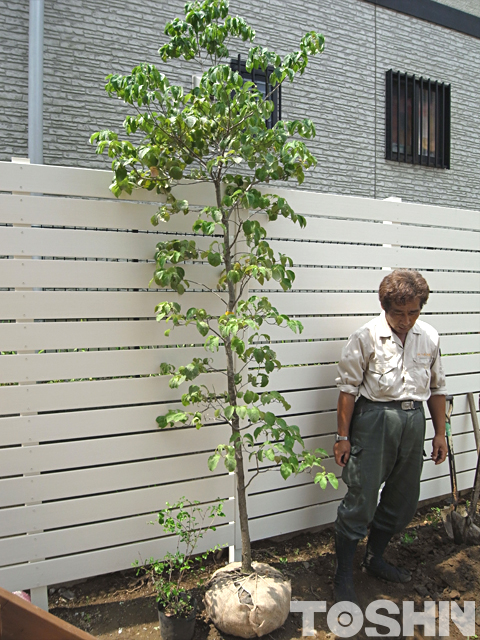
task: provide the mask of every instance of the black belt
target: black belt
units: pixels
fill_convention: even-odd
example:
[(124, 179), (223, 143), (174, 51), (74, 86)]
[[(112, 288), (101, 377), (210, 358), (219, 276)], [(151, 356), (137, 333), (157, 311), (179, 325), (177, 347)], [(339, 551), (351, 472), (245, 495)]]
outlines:
[(363, 396), (356, 402), (363, 404), (372, 404), (381, 407), (391, 408), (403, 410), (414, 410), (422, 407), (422, 401), (418, 401), (410, 400), (398, 401), (380, 402), (369, 400)]

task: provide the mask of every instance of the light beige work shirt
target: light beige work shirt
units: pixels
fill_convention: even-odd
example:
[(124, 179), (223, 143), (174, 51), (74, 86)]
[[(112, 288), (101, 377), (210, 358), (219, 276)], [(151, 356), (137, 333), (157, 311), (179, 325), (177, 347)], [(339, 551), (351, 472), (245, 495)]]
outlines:
[(372, 320), (353, 333), (343, 350), (338, 367), (339, 376), (335, 379), (339, 390), (356, 396), (360, 394), (373, 401), (382, 402), (401, 400), (410, 400), (427, 401), (431, 395), (446, 395), (446, 383), (440, 357), (439, 336), (435, 329), (419, 319), (407, 334), (404, 347), (400, 339), (389, 326), (384, 312), (379, 316)]

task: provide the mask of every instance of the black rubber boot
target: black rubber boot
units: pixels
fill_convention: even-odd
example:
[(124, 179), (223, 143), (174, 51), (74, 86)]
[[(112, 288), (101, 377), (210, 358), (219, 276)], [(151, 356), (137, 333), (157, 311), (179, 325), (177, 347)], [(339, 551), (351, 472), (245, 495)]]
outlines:
[(351, 602), (359, 606), (357, 597), (355, 592), (353, 580), (353, 561), (358, 541), (356, 540), (351, 540), (336, 532), (335, 535), (336, 567), (334, 579), (334, 595), (336, 603), (344, 601)]
[(393, 534), (376, 528), (372, 526), (370, 532), (367, 544), (365, 556), (362, 565), (365, 571), (371, 575), (391, 582), (404, 583), (411, 581), (411, 574), (407, 569), (396, 567), (386, 562), (383, 558), (383, 554)]

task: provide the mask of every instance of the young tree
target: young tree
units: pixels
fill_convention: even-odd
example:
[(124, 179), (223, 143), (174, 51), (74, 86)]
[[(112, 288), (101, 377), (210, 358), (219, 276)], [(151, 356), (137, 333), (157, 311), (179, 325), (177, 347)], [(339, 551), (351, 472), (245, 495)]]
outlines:
[[(188, 201), (176, 199), (172, 187), (184, 178), (209, 182), (214, 186), (216, 205), (205, 207), (192, 227), (194, 232), (214, 237), (208, 249), (201, 252), (193, 240), (175, 239), (157, 244), (155, 282), (182, 295), (189, 287), (182, 264), (194, 260), (205, 260), (213, 267), (224, 266), (215, 293), (224, 300), (226, 311), (219, 317), (200, 307), (183, 311), (177, 302), (162, 301), (156, 308), (157, 317), (176, 326), (195, 323), (207, 351), (225, 350), (227, 389), (222, 395), (203, 384), (193, 384), (197, 377), (215, 370), (209, 358), (197, 359), (177, 369), (168, 363), (161, 364), (160, 373), (171, 376), (169, 383), (173, 389), (186, 382), (191, 384), (182, 397), (183, 407), (197, 410), (172, 410), (157, 419), (160, 428), (188, 423), (200, 428), (213, 407), (216, 419), (228, 422), (232, 430), (229, 442), (218, 446), (208, 462), (212, 471), (223, 457), (227, 470), (236, 472), (242, 545), (242, 570), (251, 573), (251, 555), (247, 513), (244, 453), (257, 461), (257, 474), (263, 471), (264, 459), (278, 464), (283, 477), (318, 467), (315, 480), (324, 489), (328, 482), (338, 487), (334, 473), (327, 473), (321, 463), (325, 450), (306, 451), (298, 426), (290, 425), (266, 406), (278, 402), (284, 412), (290, 408), (284, 397), (276, 391), (265, 391), (270, 373), (281, 367), (263, 326), (273, 323), (301, 333), (302, 324), (277, 311), (266, 297), (245, 296), (249, 282), (275, 279), (286, 292), (295, 280), (290, 257), (275, 254), (267, 241), (263, 220), (273, 221), (282, 216), (305, 227), (305, 218), (295, 213), (284, 198), (261, 192), (257, 186), (276, 180), (304, 181), (304, 172), (316, 163), (303, 141), (316, 135), (311, 120), (279, 121), (270, 129), (266, 122), (273, 109), (272, 95), (286, 81), (305, 71), (310, 57), (324, 51), (324, 37), (312, 31), (302, 37), (298, 50), (283, 57), (261, 46), (250, 47), (246, 63), (247, 70), (273, 68), (268, 78), (273, 91), (264, 97), (253, 82), (246, 81), (223, 60), (229, 57), (227, 42), (232, 37), (252, 42), (256, 32), (240, 17), (229, 15), (228, 0), (199, 0), (185, 4), (185, 19), (176, 18), (164, 28), (169, 41), (158, 51), (163, 62), (177, 57), (200, 64), (202, 72), (199, 86), (187, 92), (170, 82), (154, 65), (145, 63), (135, 67), (129, 75), (110, 75), (105, 90), (133, 107), (136, 113), (125, 118), (124, 126), (127, 136), (142, 137), (139, 143), (120, 139), (113, 131), (101, 131), (91, 136), (99, 154), (107, 148), (114, 174), (111, 190), (116, 196), (139, 187), (165, 195), (166, 199), (152, 219), (153, 225), (168, 221), (172, 215), (189, 213)], [(237, 255), (238, 240), (243, 239), (245, 251)]]

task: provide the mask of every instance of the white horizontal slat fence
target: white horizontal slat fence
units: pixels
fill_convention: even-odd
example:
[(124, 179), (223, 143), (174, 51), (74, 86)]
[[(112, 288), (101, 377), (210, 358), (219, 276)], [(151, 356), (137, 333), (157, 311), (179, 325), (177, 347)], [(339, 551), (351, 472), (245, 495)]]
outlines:
[[(212, 475), (206, 461), (216, 445), (229, 439), (227, 425), (212, 422), (200, 431), (180, 429), (158, 432), (155, 417), (180, 405), (182, 389), (170, 389), (167, 378), (157, 376), (160, 362), (182, 364), (204, 354), (201, 337), (193, 326), (178, 328), (165, 338), (165, 327), (154, 320), (154, 306), (164, 298), (222, 313), (226, 307), (217, 296), (201, 291), (200, 281), (213, 286), (220, 271), (199, 262), (185, 265), (191, 288), (183, 297), (151, 287), (156, 243), (176, 235), (189, 238), (198, 207), (214, 204), (213, 190), (206, 184), (182, 186), (177, 191), (191, 203), (192, 213), (155, 228), (149, 221), (162, 198), (144, 190), (115, 201), (108, 189), (111, 175), (105, 171), (0, 163), (0, 510), (0, 584), (10, 590), (32, 588), (131, 567), (133, 560), (162, 555), (174, 542), (148, 523), (156, 510), (184, 495), (207, 503), (227, 497), (224, 521), (204, 539), (200, 550), (216, 544), (236, 545), (234, 479), (220, 467)], [(271, 223), (259, 216), (275, 249), (294, 258), (296, 277), (293, 292), (284, 293), (275, 281), (253, 287), (248, 294), (268, 295), (278, 310), (303, 321), (302, 335), (272, 327), (266, 330), (284, 368), (272, 375), (268, 388), (283, 391), (292, 408), (284, 416), (299, 426), (308, 447), (322, 447), (331, 453), (336, 425), (336, 363), (349, 334), (380, 311), (376, 292), (386, 269), (401, 266), (421, 269), (433, 291), (423, 315), (440, 332), (449, 391), (456, 395), (453, 428), (460, 488), (471, 486), (476, 457), (471, 418), (465, 392), (474, 392), (477, 403), (480, 387), (479, 212), (278, 189), (296, 211), (308, 217), (306, 231), (284, 219)], [(249, 513), (253, 540), (332, 522), (345, 489), (321, 491), (307, 474), (283, 480), (275, 471), (259, 475), (249, 487)], [(448, 467), (425, 462), (421, 498), (449, 493)], [(218, 391), (225, 389), (225, 376), (221, 372), (202, 377)], [(340, 473), (331, 457), (325, 461), (326, 470)], [(434, 428), (427, 421), (427, 452)], [(207, 247), (211, 239), (196, 237), (199, 246)], [(221, 352), (214, 359), (218, 368), (223, 369)]]
[[(296, 276), (292, 292), (284, 293), (273, 280), (261, 288), (257, 285), (250, 293), (268, 295), (279, 311), (301, 320), (305, 331), (300, 335), (273, 326), (263, 331), (268, 334), (283, 368), (271, 375), (269, 389), (282, 390), (292, 407), (284, 417), (300, 427), (308, 447), (321, 446), (331, 453), (336, 429), (335, 407), (338, 394), (335, 387), (336, 363), (350, 333), (379, 313), (378, 287), (387, 270), (399, 267), (418, 268), (429, 282), (432, 293), (422, 315), (440, 332), (449, 392), (456, 396), (452, 423), (460, 488), (472, 487), (476, 456), (472, 423), (465, 393), (475, 393), (477, 407), (480, 384), (480, 297), (480, 226), (478, 212), (447, 209), (429, 206), (282, 190), (276, 190), (297, 212), (307, 216), (306, 230), (286, 220), (271, 222), (259, 216), (275, 249), (293, 258)], [(271, 532), (284, 533), (334, 520), (337, 506), (345, 490), (341, 480), (338, 493), (329, 488), (323, 494), (313, 486), (311, 479), (298, 477), (283, 481), (278, 474), (267, 474), (257, 477), (251, 484), (251, 513), (253, 538), (263, 538)], [(421, 499), (449, 493), (450, 487), (447, 464), (436, 467), (427, 460), (422, 478)], [(426, 450), (428, 456), (433, 427), (428, 419)], [(326, 469), (341, 475), (331, 458), (326, 461)]]
[[(178, 365), (205, 355), (198, 332), (189, 327), (175, 330), (169, 339), (154, 318), (154, 305), (165, 299), (177, 300), (184, 306), (208, 306), (220, 314), (225, 307), (218, 299), (192, 283), (192, 291), (181, 297), (148, 284), (153, 275), (156, 243), (177, 237), (193, 237), (191, 229), (199, 205), (212, 204), (213, 192), (204, 185), (183, 188), (192, 206), (192, 214), (178, 219), (178, 225), (152, 227), (150, 220), (163, 198), (141, 191), (131, 198), (116, 200), (109, 190), (110, 172), (2, 163), (0, 170), (0, 344), (2, 352), (0, 374), (0, 584), (8, 589), (40, 588), (53, 583), (129, 568), (134, 560), (161, 556), (177, 542), (165, 536), (161, 527), (149, 525), (157, 510), (183, 496), (204, 503), (226, 498), (225, 514), (216, 531), (202, 539), (198, 551), (217, 545), (234, 545), (234, 478), (222, 468), (211, 474), (206, 460), (218, 443), (229, 439), (226, 425), (212, 423), (199, 433), (193, 428), (159, 431), (154, 418), (181, 404), (182, 389), (170, 389), (167, 378), (158, 376), (161, 361)], [(190, 280), (215, 284), (218, 273), (199, 262), (186, 265)], [(220, 392), (225, 388), (225, 375), (218, 373), (200, 378)], [(207, 247), (212, 238), (198, 237), (197, 246)], [(219, 369), (223, 368), (222, 352), (214, 357)]]

